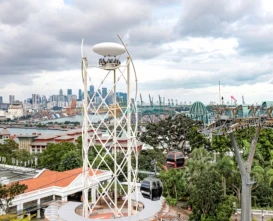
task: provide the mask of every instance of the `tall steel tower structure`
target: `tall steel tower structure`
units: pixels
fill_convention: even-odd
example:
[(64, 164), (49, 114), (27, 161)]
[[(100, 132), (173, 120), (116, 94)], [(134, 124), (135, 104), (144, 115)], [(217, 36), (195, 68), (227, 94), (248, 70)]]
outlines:
[[(83, 217), (92, 217), (93, 208), (96, 208), (99, 202), (105, 204), (107, 208), (103, 210), (113, 213), (112, 218), (132, 215), (133, 204), (137, 203), (137, 199), (136, 176), (138, 164), (138, 144), (136, 139), (137, 127), (137, 113), (135, 104), (137, 91), (137, 77), (132, 59), (125, 45), (119, 37), (122, 44), (112, 43), (101, 43), (93, 46), (93, 51), (101, 56), (97, 66), (91, 67), (101, 69), (95, 75), (88, 72), (91, 66), (88, 66), (87, 58), (83, 56), (83, 41), (82, 44), (82, 76), (84, 87), (83, 114), (82, 136), (83, 142), (82, 150), (83, 164)], [(98, 174), (103, 170), (112, 171), (112, 177), (105, 183), (100, 182)], [(127, 102), (121, 104), (117, 99), (117, 90), (127, 93)], [(95, 85), (95, 92), (89, 96), (88, 91), (88, 85)], [(106, 94), (99, 93), (106, 87), (109, 89)], [(127, 54), (127, 56), (122, 61), (122, 54)], [(88, 195), (92, 187), (90, 201)], [(92, 174), (92, 181), (88, 176)], [(101, 79), (97, 80), (99, 75)]]

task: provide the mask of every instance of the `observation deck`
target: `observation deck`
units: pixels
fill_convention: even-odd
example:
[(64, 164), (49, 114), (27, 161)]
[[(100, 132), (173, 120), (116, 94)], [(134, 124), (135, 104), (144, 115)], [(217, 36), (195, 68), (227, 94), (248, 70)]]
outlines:
[[(163, 215), (163, 214), (168, 212), (169, 211), (164, 211), (164, 204), (165, 200), (162, 196), (161, 199), (157, 201), (152, 201), (148, 199), (142, 197), (141, 193), (139, 191), (138, 196), (138, 201), (142, 203), (144, 205), (144, 209), (136, 214), (128, 217), (127, 216), (118, 218), (104, 219), (94, 218), (96, 219), (82, 217), (75, 212), (77, 207), (78, 207), (83, 204), (80, 202), (72, 202), (70, 201), (65, 203), (59, 204), (55, 202), (51, 205), (45, 209), (45, 216), (47, 220), (52, 221), (76, 221), (74, 220), (81, 221), (90, 221), (94, 220), (99, 221), (113, 220), (118, 221), (116, 220), (125, 221), (131, 221), (150, 220), (155, 217), (159, 214)], [(132, 198), (134, 201), (134, 194), (132, 194)], [(102, 211), (98, 213), (101, 213), (103, 216), (104, 212)]]

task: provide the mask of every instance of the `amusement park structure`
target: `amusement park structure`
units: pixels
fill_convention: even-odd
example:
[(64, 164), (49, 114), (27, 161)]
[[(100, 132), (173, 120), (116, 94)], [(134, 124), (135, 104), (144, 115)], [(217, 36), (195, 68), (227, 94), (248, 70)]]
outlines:
[[(83, 184), (83, 215), (85, 218), (92, 216), (93, 210), (97, 207), (99, 202), (103, 201), (108, 207), (107, 211), (112, 213), (112, 218), (117, 218), (126, 216), (130, 216), (137, 213), (138, 203), (138, 195), (136, 186), (137, 172), (138, 143), (136, 139), (137, 125), (133, 129), (131, 125), (131, 119), (135, 118), (137, 123), (136, 106), (134, 103), (136, 99), (137, 89), (137, 77), (132, 59), (124, 43), (120, 38), (121, 44), (107, 42), (98, 44), (93, 47), (93, 51), (101, 56), (99, 60), (99, 64), (95, 66), (89, 66), (86, 58), (83, 54), (83, 42), (82, 45), (82, 76), (84, 87), (84, 103), (83, 101), (84, 116), (82, 128), (83, 146), (83, 173), (84, 177)], [(96, 174), (102, 169), (111, 171), (113, 175), (111, 180), (104, 184), (94, 178), (91, 184), (88, 178), (89, 173)], [(119, 87), (126, 88), (127, 98), (126, 105), (120, 105), (117, 100), (116, 93)], [(94, 76), (88, 71), (91, 67), (98, 68), (94, 70), (102, 72), (101, 77), (101, 81), (93, 81)], [(108, 82), (112, 82), (111, 88), (105, 97), (98, 93)], [(90, 84), (94, 85), (97, 83), (96, 90), (93, 97), (89, 97), (86, 86)], [(96, 187), (96, 194), (92, 194), (92, 206), (88, 200), (88, 192), (91, 187)], [(95, 94), (99, 94), (101, 101), (100, 106), (94, 106), (93, 99)], [(113, 104), (108, 105), (106, 100), (109, 95), (113, 95)], [(111, 116), (112, 128), (106, 123), (108, 116)], [(91, 163), (88, 157), (91, 152), (95, 157)], [(125, 53), (127, 55), (124, 60), (125, 64), (122, 64), (121, 55)], [(103, 136), (101, 132), (103, 127), (106, 132), (107, 136)], [(97, 125), (93, 125), (94, 119), (100, 119)], [(132, 158), (136, 162), (134, 170), (132, 164)], [(93, 115), (87, 114), (90, 109), (93, 111)], [(119, 201), (122, 195), (123, 201)], [(88, 133), (91, 129), (92, 133)], [(122, 136), (122, 140), (118, 138)], [(127, 168), (126, 172), (123, 171)]]
[[(259, 135), (262, 128), (273, 128), (273, 120), (272, 113), (273, 107), (268, 105), (256, 106), (247, 106), (252, 116), (245, 117), (241, 117), (237, 114), (244, 108), (240, 105), (235, 107), (226, 107), (216, 106), (212, 108), (217, 114), (214, 122), (203, 129), (201, 132), (207, 135), (209, 134), (222, 135), (229, 135), (231, 139), (235, 154), (236, 160), (238, 164), (241, 177), (242, 190), (241, 211), (241, 219), (246, 221), (251, 220), (251, 191), (252, 185), (256, 182), (250, 178), (251, 169)], [(238, 130), (245, 129), (243, 128), (255, 127), (255, 135), (251, 143), (251, 148), (250, 153), (246, 161), (244, 161), (239, 151), (239, 149), (234, 133)]]

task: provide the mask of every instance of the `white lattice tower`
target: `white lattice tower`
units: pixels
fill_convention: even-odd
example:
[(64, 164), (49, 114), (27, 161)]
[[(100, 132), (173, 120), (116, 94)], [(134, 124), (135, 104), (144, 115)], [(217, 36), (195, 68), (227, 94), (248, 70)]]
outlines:
[[(135, 193), (134, 199), (137, 204), (137, 190), (136, 185), (137, 181), (138, 155), (137, 142), (136, 138), (137, 134), (137, 114), (136, 105), (137, 83), (136, 74), (131, 57), (124, 44), (123, 45), (127, 53), (127, 57), (124, 64), (119, 65), (111, 69), (105, 70), (93, 94), (88, 94), (87, 85), (96, 85), (93, 79), (92, 74), (88, 73), (88, 64), (86, 56), (82, 58), (82, 71), (84, 86), (84, 93), (83, 110), (84, 118), (82, 127), (83, 129), (82, 135), (83, 141), (83, 175), (84, 179), (83, 202), (83, 216), (88, 217), (99, 202), (105, 202), (109, 210), (113, 213), (115, 217), (121, 217), (125, 214), (132, 215), (132, 197)], [(101, 170), (112, 171), (113, 177), (105, 183), (100, 182), (97, 173)], [(97, 198), (92, 200), (92, 205), (88, 200), (88, 190), (93, 187), (97, 188)], [(124, 89), (127, 94), (127, 100), (120, 100), (117, 96), (117, 89)], [(102, 89), (111, 79), (112, 83), (106, 94), (101, 93)], [(93, 174), (91, 183), (89, 179), (89, 173)], [(119, 197), (123, 197), (124, 201), (118, 203)], [(93, 162), (89, 161), (90, 155), (93, 156)], [(132, 159), (134, 164), (134, 169), (132, 166)], [(101, 102), (93, 102), (96, 100)], [(125, 183), (129, 185), (122, 185)]]

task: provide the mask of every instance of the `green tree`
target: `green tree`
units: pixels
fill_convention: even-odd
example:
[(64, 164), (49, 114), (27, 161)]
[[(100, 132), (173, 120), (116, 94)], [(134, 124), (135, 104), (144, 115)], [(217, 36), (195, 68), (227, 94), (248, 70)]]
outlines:
[(272, 129), (265, 128), (261, 128), (263, 129), (261, 130), (257, 146), (257, 151), (259, 151), (263, 157), (264, 158), (264, 162), (271, 162), (273, 158), (273, 136)]
[(197, 179), (196, 179), (190, 194), (190, 198), (189, 202), (191, 203), (192, 207), (192, 213), (190, 217), (190, 220), (202, 220), (202, 216), (205, 221), (206, 220), (204, 218), (212, 216), (212, 217), (216, 217), (216, 211), (218, 204), (222, 202), (224, 199), (223, 193), (223, 189), (221, 183), (221, 179), (219, 173), (214, 169), (208, 169), (203, 170), (202, 175)]
[(176, 116), (173, 119), (171, 116), (167, 118), (156, 123), (149, 123), (146, 127), (146, 131), (141, 133), (139, 139), (141, 141), (150, 145), (156, 149), (159, 145), (164, 150), (169, 150), (175, 149), (184, 151), (185, 143), (188, 139), (189, 130), (193, 127), (198, 127), (202, 125), (202, 122), (193, 120), (185, 115), (181, 114)]
[(230, 156), (225, 156), (217, 162), (217, 169), (221, 176), (222, 184), (224, 192), (224, 196), (226, 196), (227, 182), (227, 178), (232, 176), (234, 171), (235, 166), (235, 162), (233, 160)]
[(166, 197), (166, 200), (169, 205), (173, 206), (177, 206), (178, 203), (182, 198), (185, 194), (186, 188), (186, 182), (184, 176), (184, 171), (180, 169), (171, 169), (165, 172), (163, 171), (160, 172), (159, 178), (161, 179), (163, 186), (163, 196)]
[(221, 158), (222, 157), (228, 152), (232, 150), (232, 146), (230, 138), (227, 136), (222, 136), (214, 135), (213, 137), (212, 135), (212, 140), (211, 149), (215, 151), (220, 154)]
[(4, 143), (2, 144), (0, 144), (0, 155), (3, 156), (7, 156), (5, 157), (12, 155), (12, 152), (16, 150), (18, 150), (18, 145), (14, 140), (8, 139), (9, 140), (4, 140)]
[(225, 197), (223, 201), (218, 204), (216, 210), (216, 221), (230, 221), (231, 214), (232, 215), (235, 211), (235, 209), (233, 203), (237, 203), (237, 201), (235, 197), (231, 195), (232, 196), (229, 196)]
[[(146, 150), (141, 150), (138, 156), (138, 168), (139, 170), (152, 171), (153, 173), (154, 169), (154, 164), (153, 166), (150, 161), (155, 160), (157, 164), (157, 171), (161, 171), (160, 170), (165, 163), (166, 161), (166, 156), (159, 150), (150, 149)], [(135, 165), (135, 161), (133, 165), (133, 166)]]
[(210, 149), (210, 145), (211, 145), (209, 141), (203, 134), (199, 133), (198, 129), (199, 129), (198, 127), (194, 126), (195, 127), (191, 127), (189, 131), (187, 136), (187, 140), (188, 140), (191, 147), (191, 150), (202, 147), (208, 150)]
[(11, 204), (11, 202), (15, 197), (16, 196), (20, 194), (24, 193), (24, 192), (28, 187), (24, 184), (19, 184), (19, 182), (15, 182), (8, 185), (4, 185), (0, 184), (0, 208), (4, 210), (7, 214), (9, 212), (9, 208)]
[(273, 190), (270, 186), (265, 183), (261, 183), (252, 193), (252, 197), (254, 202), (254, 206), (262, 208), (265, 207), (272, 207), (273, 205)]
[(201, 176), (203, 171), (209, 169), (215, 165), (212, 163), (213, 157), (212, 158), (212, 153), (203, 148), (195, 148), (190, 155), (190, 159), (187, 160), (185, 168), (185, 177), (187, 181), (187, 188), (190, 192), (196, 180), (198, 180), (200, 176)]
[(78, 152), (79, 151), (72, 150), (63, 155), (61, 159), (60, 164), (58, 168), (59, 171), (64, 171), (73, 169), (78, 168), (82, 166), (82, 161), (81, 157)]
[(13, 155), (13, 157), (17, 160), (22, 161), (24, 162), (32, 159), (32, 156), (29, 151), (28, 151), (24, 149), (22, 149), (14, 151), (12, 155)]
[(79, 150), (78, 149), (76, 145), (70, 142), (63, 142), (59, 143), (48, 143), (47, 146), (46, 150), (43, 151), (40, 156), (40, 167), (43, 167), (51, 170), (60, 171), (60, 170), (59, 166), (63, 156), (69, 152), (70, 151), (76, 151), (81, 157), (81, 151)]

